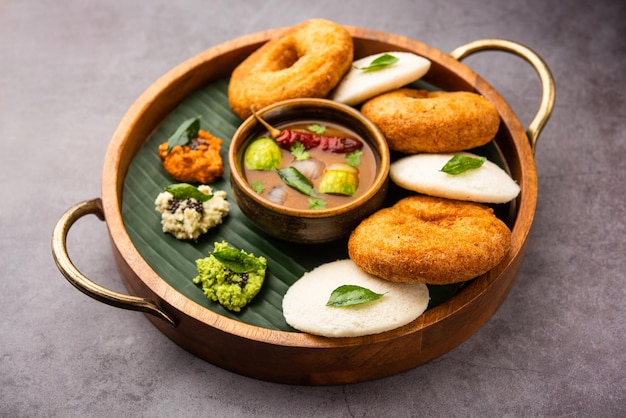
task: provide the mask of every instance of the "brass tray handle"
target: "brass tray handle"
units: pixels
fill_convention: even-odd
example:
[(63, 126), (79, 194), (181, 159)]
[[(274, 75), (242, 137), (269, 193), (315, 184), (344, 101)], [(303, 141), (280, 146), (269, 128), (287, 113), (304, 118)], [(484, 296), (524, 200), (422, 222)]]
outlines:
[(536, 115), (529, 125), (526, 132), (528, 138), (533, 152), (535, 151), (538, 137), (541, 131), (550, 117), (554, 106), (555, 98), (555, 84), (553, 76), (545, 61), (531, 49), (523, 45), (513, 41), (501, 39), (480, 39), (458, 47), (449, 54), (459, 61), (468, 56), (477, 52), (489, 50), (505, 51), (516, 55), (524, 59), (532, 65), (539, 76), (542, 87), (542, 95), (540, 105)]
[(72, 225), (83, 216), (94, 213), (100, 220), (104, 220), (104, 213), (101, 199), (97, 198), (78, 203), (67, 210), (58, 221), (54, 229), (52, 237), (52, 251), (55, 262), (59, 270), (70, 283), (82, 292), (96, 300), (115, 307), (152, 314), (173, 326), (176, 326), (176, 321), (155, 303), (149, 299), (124, 294), (112, 291), (97, 284), (85, 276), (74, 266), (67, 252), (67, 235)]

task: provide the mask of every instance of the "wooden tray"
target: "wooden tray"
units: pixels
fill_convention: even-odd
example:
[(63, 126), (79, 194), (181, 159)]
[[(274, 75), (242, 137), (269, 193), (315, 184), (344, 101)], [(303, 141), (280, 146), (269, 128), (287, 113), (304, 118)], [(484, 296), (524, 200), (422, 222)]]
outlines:
[[(361, 28), (348, 27), (354, 39), (356, 58), (384, 51), (410, 51), (428, 58), (433, 63), (425, 81), (444, 90), (465, 90), (478, 92), (491, 100), (497, 107), (502, 119), (501, 128), (491, 146), (501, 155), (503, 164), (522, 188), (517, 200), (506, 207), (503, 216), (512, 229), (512, 245), (508, 256), (492, 271), (469, 282), (452, 297), (446, 299), (446, 288), (438, 296), (441, 302), (410, 324), (395, 330), (371, 336), (337, 339), (317, 337), (291, 330), (275, 312), (286, 287), (314, 262), (329, 257), (327, 250), (337, 251), (337, 245), (316, 249), (319, 253), (303, 262), (299, 260), (277, 276), (275, 296), (269, 307), (263, 294), (248, 311), (252, 314), (235, 315), (195, 295), (193, 286), (184, 286), (172, 278), (179, 269), (174, 267), (171, 274), (160, 268), (158, 251), (151, 260), (149, 243), (140, 244), (142, 236), (131, 228), (128, 179), (136, 179), (133, 168), (147, 141), (159, 142), (161, 133), (169, 130), (191, 96), (208, 92), (219, 95), (229, 74), (247, 55), (278, 33), (280, 29), (245, 36), (211, 48), (177, 66), (154, 83), (130, 108), (113, 136), (105, 158), (102, 183), (102, 198), (85, 201), (70, 208), (58, 222), (53, 235), (53, 255), (62, 274), (81, 291), (102, 302), (118, 307), (146, 312), (150, 321), (174, 342), (198, 356), (239, 374), (281, 383), (326, 385), (357, 382), (388, 376), (417, 366), (445, 353), (469, 337), (488, 320), (506, 297), (520, 269), (536, 204), (536, 172), (532, 153), (539, 133), (550, 115), (554, 99), (554, 85), (549, 69), (534, 52), (517, 43), (501, 40), (482, 40), (460, 47), (448, 55), (421, 43), (399, 36)], [(522, 56), (535, 67), (542, 81), (544, 91), (538, 114), (525, 132), (512, 110), (492, 87), (458, 60), (465, 56), (488, 48), (506, 51)], [(122, 279), (130, 295), (120, 294), (101, 287), (80, 273), (72, 264), (67, 253), (65, 242), (70, 227), (79, 218), (92, 213), (106, 220), (115, 259)], [(236, 207), (223, 234), (234, 234), (233, 229), (244, 228), (244, 241), (250, 228)], [(227, 135), (235, 121), (226, 109), (216, 129)], [(187, 265), (203, 254), (212, 241), (206, 241), (186, 258)], [(280, 243), (269, 241), (273, 251), (283, 248)], [(148, 192), (149, 200), (157, 195)], [(190, 250), (180, 247), (183, 254)]]

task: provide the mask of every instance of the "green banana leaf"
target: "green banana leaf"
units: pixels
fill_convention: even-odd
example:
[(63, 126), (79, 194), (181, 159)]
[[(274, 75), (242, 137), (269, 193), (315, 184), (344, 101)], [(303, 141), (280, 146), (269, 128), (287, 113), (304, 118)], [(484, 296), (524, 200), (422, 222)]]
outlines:
[[(289, 287), (306, 272), (324, 263), (347, 257), (346, 239), (328, 244), (310, 245), (287, 243), (271, 237), (254, 226), (240, 210), (233, 199), (229, 181), (230, 172), (227, 162), (227, 153), (231, 137), (242, 121), (229, 109), (227, 94), (228, 79), (223, 79), (210, 84), (188, 96), (168, 117), (161, 126), (142, 147), (132, 161), (125, 179), (123, 191), (122, 215), (125, 226), (135, 247), (144, 259), (162, 279), (183, 295), (196, 303), (221, 315), (249, 324), (275, 330), (297, 332), (286, 323), (282, 314), (282, 298)], [(225, 173), (222, 178), (210, 185), (213, 189), (226, 191), (231, 205), (231, 211), (222, 224), (214, 228), (194, 242), (182, 241), (162, 232), (159, 213), (155, 209), (154, 200), (165, 187), (175, 182), (163, 168), (157, 152), (159, 144), (166, 142), (168, 138), (185, 119), (201, 115), (201, 128), (224, 140), (221, 152), (225, 165)], [(192, 282), (197, 273), (195, 260), (209, 256), (215, 242), (224, 241), (255, 255), (267, 257), (268, 269), (263, 288), (250, 304), (240, 312), (232, 312), (207, 298), (200, 287)], [(462, 284), (442, 286), (429, 286), (431, 298), (429, 309), (449, 299), (461, 288)], [(497, 151), (491, 148), (477, 150), (494, 162), (501, 163)], [(403, 192), (392, 187), (388, 198), (389, 204), (399, 198)], [(417, 85), (422, 88), (435, 89), (430, 85)]]

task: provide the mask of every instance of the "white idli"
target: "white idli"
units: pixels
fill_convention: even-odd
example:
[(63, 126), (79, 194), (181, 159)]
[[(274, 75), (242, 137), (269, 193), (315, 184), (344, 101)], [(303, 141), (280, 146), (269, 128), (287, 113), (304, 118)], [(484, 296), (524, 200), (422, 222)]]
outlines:
[[(284, 317), (289, 325), (303, 332), (329, 337), (350, 337), (374, 334), (394, 329), (410, 323), (425, 311), (429, 302), (429, 291), (425, 284), (414, 284), (394, 283), (380, 279), (363, 271), (348, 258), (324, 264), (305, 274), (287, 290), (282, 303)], [(330, 307), (326, 305), (332, 292), (341, 285), (356, 285), (384, 295), (380, 299), (362, 304), (346, 307)]]
[[(363, 102), (368, 99), (388, 91), (396, 89), (418, 80), (427, 73), (431, 65), (429, 60), (418, 55), (406, 52), (386, 52), (373, 55), (354, 61), (353, 66), (336, 87), (330, 94), (330, 99), (352, 106)], [(373, 71), (364, 71), (360, 69), (366, 67), (374, 60), (386, 54), (392, 55), (399, 60), (388, 67)]]
[[(461, 174), (453, 175), (440, 171), (444, 166), (455, 154), (415, 154), (398, 160), (391, 164), (390, 171), (390, 177), (394, 183), (403, 188), (431, 196), (483, 203), (506, 203), (517, 197), (520, 191), (520, 187), (507, 173), (494, 163), (486, 160), (480, 168), (469, 170)], [(477, 155), (469, 153), (460, 153), (477, 159)]]

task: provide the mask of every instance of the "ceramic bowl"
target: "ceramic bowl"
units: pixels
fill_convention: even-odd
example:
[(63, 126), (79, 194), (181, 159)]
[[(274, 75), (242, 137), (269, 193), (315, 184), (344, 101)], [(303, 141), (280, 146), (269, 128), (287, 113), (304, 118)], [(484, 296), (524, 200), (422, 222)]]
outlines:
[(384, 137), (378, 128), (358, 111), (351, 107), (326, 99), (305, 98), (282, 101), (269, 106), (257, 112), (259, 117), (273, 126), (314, 120), (336, 124), (353, 132), (366, 141), (374, 152), (376, 163), (376, 174), (373, 182), (366, 192), (348, 203), (325, 209), (310, 210), (306, 209), (296, 209), (273, 202), (263, 197), (251, 187), (244, 173), (243, 155), (248, 144), (255, 139), (267, 134), (267, 130), (254, 115), (246, 119), (234, 134), (229, 147), (228, 158), (231, 169), (230, 182), (234, 197), (241, 211), (259, 228), (272, 236), (288, 241), (307, 244), (324, 243), (340, 239), (346, 236), (365, 218), (381, 207), (387, 193), (390, 159), (389, 150)]

